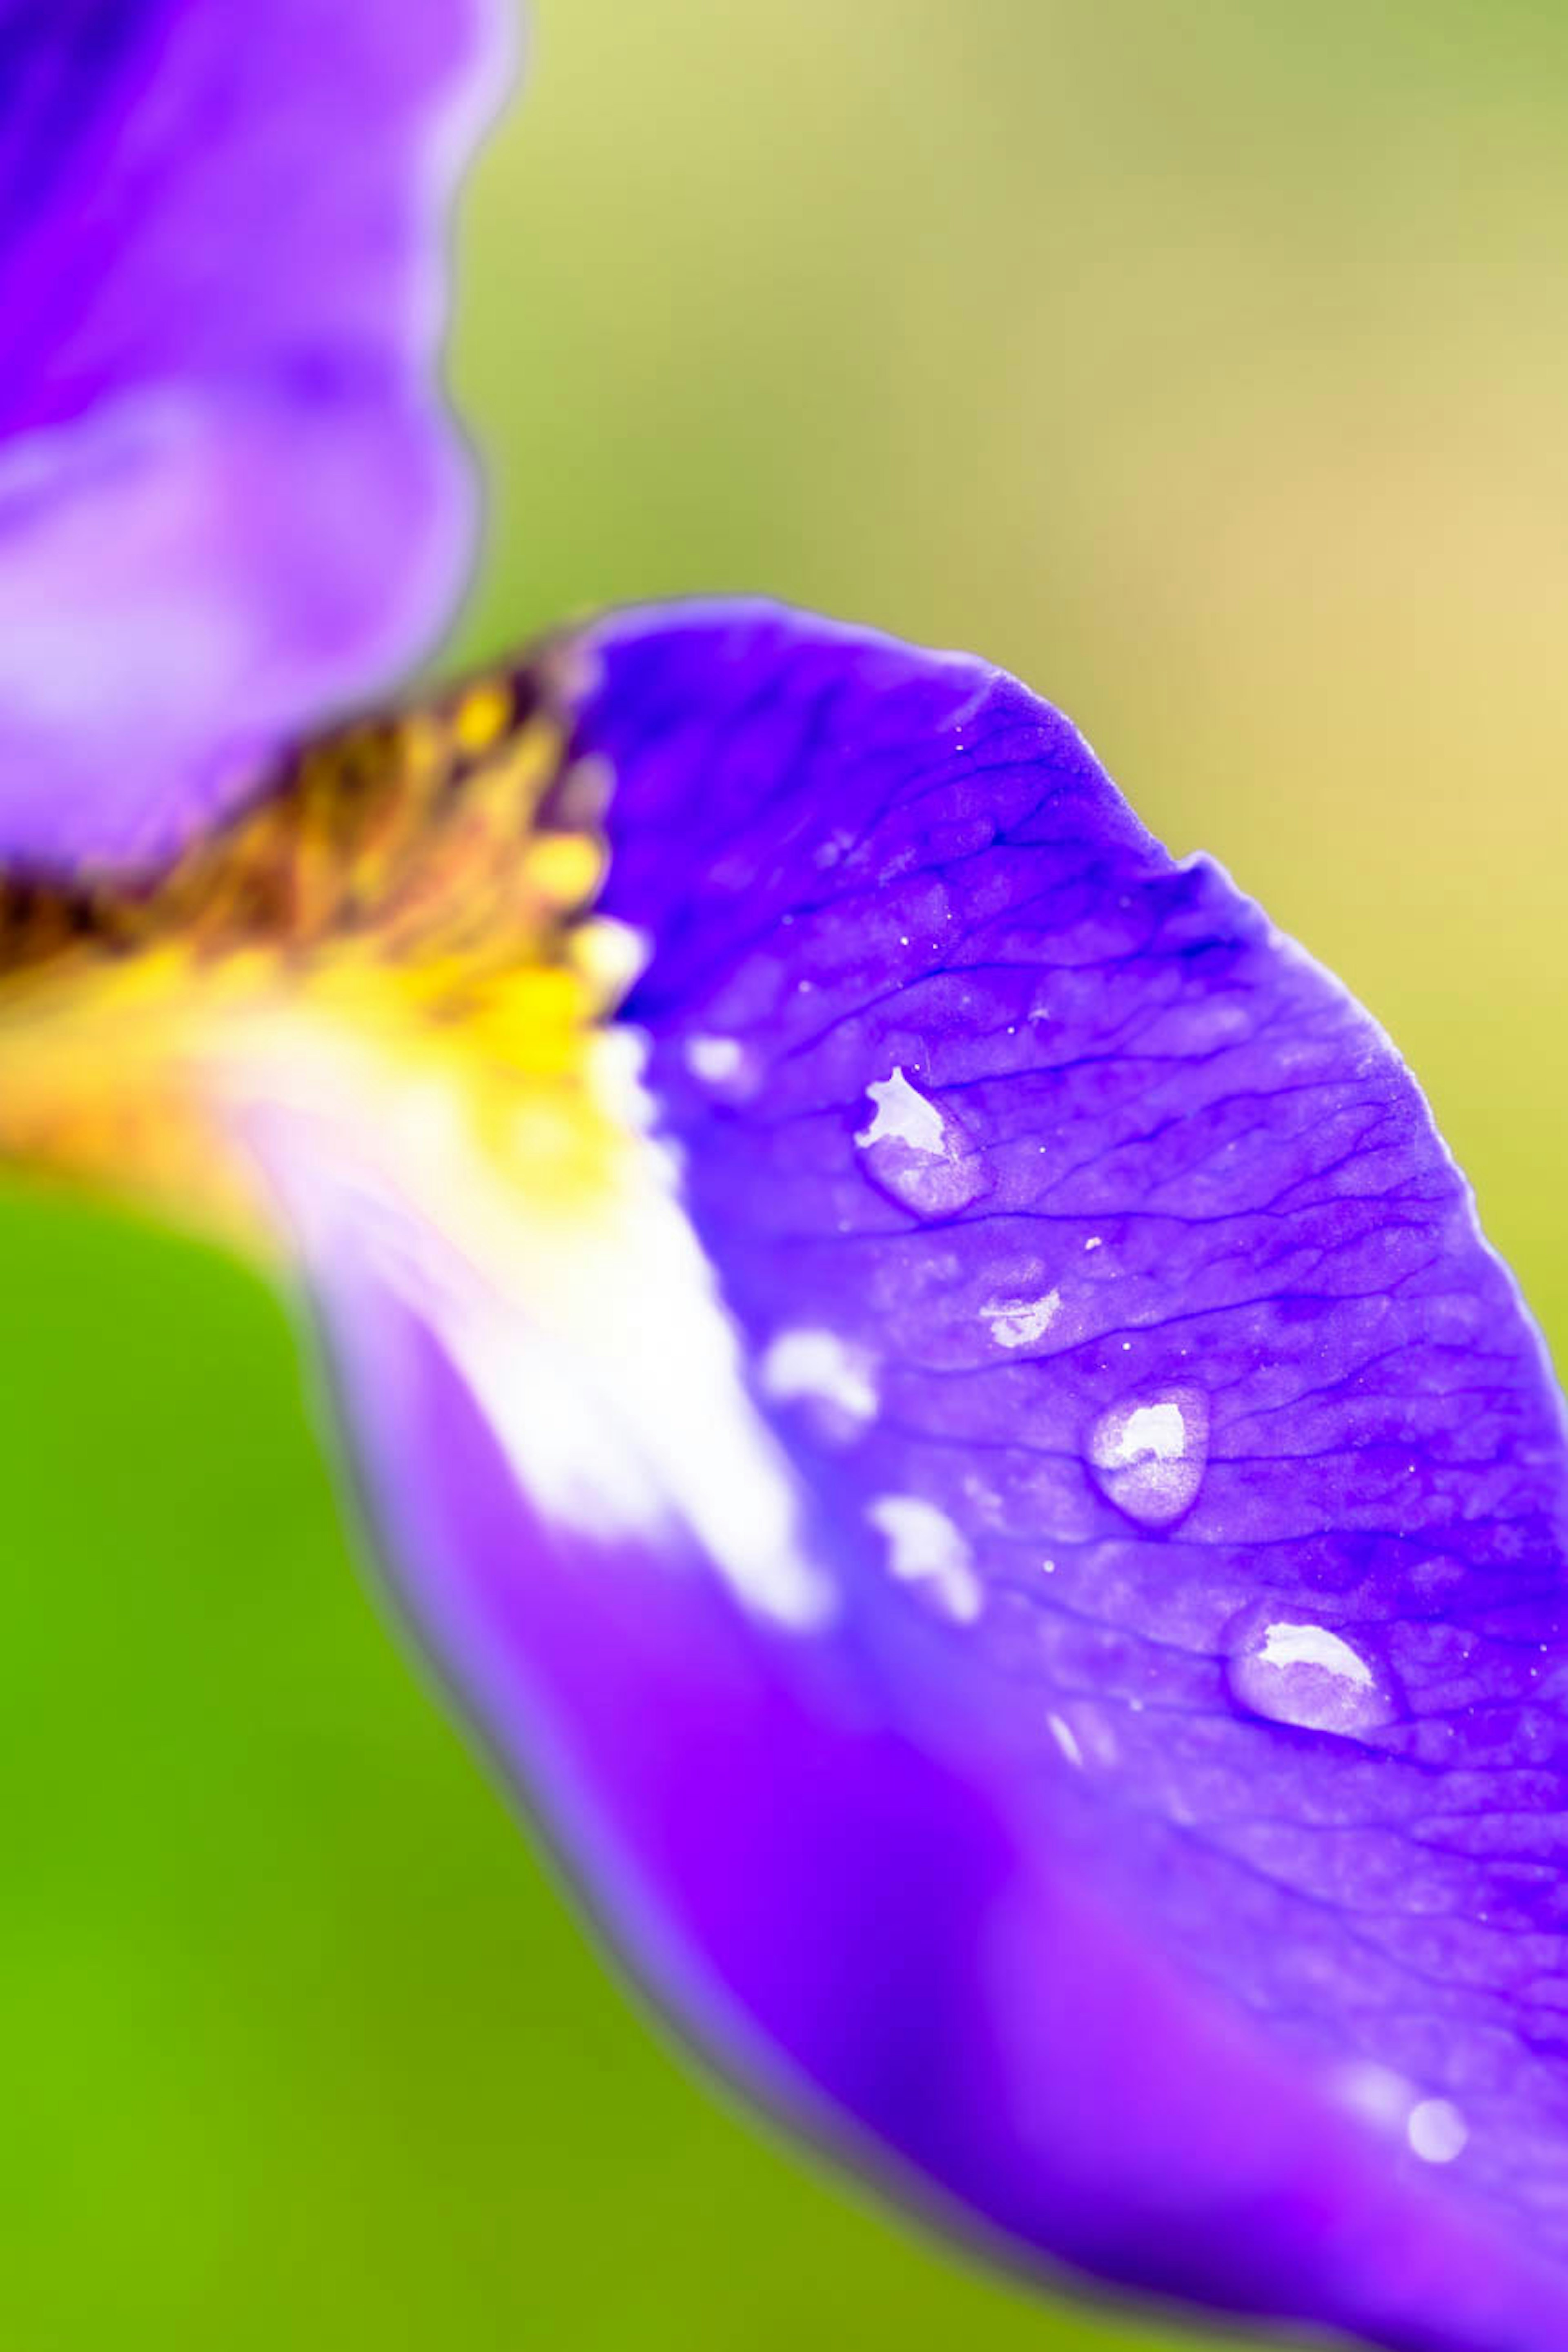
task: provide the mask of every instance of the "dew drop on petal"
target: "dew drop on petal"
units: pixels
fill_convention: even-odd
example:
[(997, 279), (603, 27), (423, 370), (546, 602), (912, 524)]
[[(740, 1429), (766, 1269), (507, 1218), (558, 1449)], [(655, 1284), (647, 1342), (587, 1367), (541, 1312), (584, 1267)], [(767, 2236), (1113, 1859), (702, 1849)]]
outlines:
[(1058, 1313), (1062, 1303), (1059, 1290), (1053, 1289), (1038, 1297), (994, 1297), (980, 1307), (981, 1318), (994, 1340), (1004, 1348), (1016, 1349), (1026, 1346), (1042, 1337)]
[(1201, 1486), (1207, 1456), (1208, 1414), (1205, 1402), (1194, 1391), (1125, 1399), (1100, 1415), (1090, 1433), (1087, 1450), (1089, 1467), (1100, 1489), (1124, 1514), (1148, 1527), (1162, 1528), (1172, 1525), (1190, 1509)]
[(833, 1417), (829, 1427), (850, 1434), (875, 1417), (879, 1401), (872, 1359), (826, 1328), (794, 1328), (778, 1333), (765, 1349), (759, 1366), (759, 1381), (764, 1394), (776, 1402), (789, 1403), (804, 1402), (827, 1410)]
[(1332, 2089), (1342, 2103), (1366, 2121), (1386, 2131), (1405, 2134), (1416, 2097), (1407, 2079), (1396, 2070), (1374, 2061), (1356, 2060), (1339, 2067), (1332, 2078)]
[(732, 1086), (745, 1075), (747, 1058), (745, 1048), (737, 1038), (723, 1035), (694, 1034), (686, 1041), (683, 1054), (688, 1066), (700, 1081), (712, 1087)]
[(866, 1518), (887, 1540), (889, 1570), (895, 1579), (914, 1585), (937, 1612), (963, 1623), (971, 1623), (981, 1614), (984, 1592), (973, 1568), (969, 1545), (959, 1528), (939, 1508), (914, 1496), (889, 1494), (875, 1497), (867, 1507)]
[(1084, 1759), (1081, 1748), (1074, 1732), (1064, 1717), (1053, 1712), (1047, 1718), (1048, 1728), (1058, 1750), (1065, 1760), (1076, 1769), (1080, 1770), (1084, 1769)]
[(994, 1180), (990, 1166), (959, 1120), (929, 1099), (897, 1066), (886, 1080), (873, 1081), (866, 1090), (874, 1108), (871, 1118), (854, 1135), (866, 1175), (887, 1196), (920, 1216), (935, 1217), (955, 1214), (989, 1192)]
[(1468, 2140), (1468, 2128), (1459, 2110), (1450, 2102), (1440, 2097), (1422, 2100), (1411, 2110), (1406, 2125), (1406, 2137), (1413, 2153), (1426, 2163), (1443, 2164), (1453, 2162), (1462, 2152)]
[(1251, 1612), (1232, 1638), (1226, 1672), (1233, 1697), (1249, 1713), (1301, 1728), (1356, 1738), (1374, 1731), (1391, 1721), (1395, 1712), (1387, 1673), (1361, 1647), (1320, 1623), (1267, 1607)]

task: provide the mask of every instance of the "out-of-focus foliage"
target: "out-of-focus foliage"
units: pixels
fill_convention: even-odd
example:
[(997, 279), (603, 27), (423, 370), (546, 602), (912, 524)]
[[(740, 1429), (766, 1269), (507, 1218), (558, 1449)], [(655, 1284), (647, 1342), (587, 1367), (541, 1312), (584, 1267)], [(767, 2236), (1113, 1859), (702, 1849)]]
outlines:
[[(1568, 311), (1561, 294), (1568, 184), (1568, 21), (1518, 0), (1165, 8), (1150, 0), (801, 0), (783, 10), (698, 0), (542, 0), (531, 99), (493, 143), (467, 207), (456, 377), (499, 484), (489, 564), (459, 649), (484, 652), (593, 601), (700, 588), (762, 588), (1003, 657), (1076, 715), (1143, 812), (1178, 847), (1203, 843), (1360, 991), (1408, 1052), (1548, 1328), (1568, 1333), (1568, 1108), (1558, 1076), (1568, 992), (1561, 877), (1568, 861)], [(14, 1194), (0, 1215), (8, 1643), (0, 1748), (9, 1831), (0, 1898), (0, 2275), (5, 2339), (41, 2352), (102, 2347), (648, 2347), (790, 2352), (804, 2339), (931, 2352), (1150, 2346), (1176, 2338), (1037, 2305), (933, 2254), (754, 2134), (645, 2030), (459, 1741), (417, 1689), (353, 1580), (281, 1315), (257, 1284), (214, 1257), (82, 1209)]]

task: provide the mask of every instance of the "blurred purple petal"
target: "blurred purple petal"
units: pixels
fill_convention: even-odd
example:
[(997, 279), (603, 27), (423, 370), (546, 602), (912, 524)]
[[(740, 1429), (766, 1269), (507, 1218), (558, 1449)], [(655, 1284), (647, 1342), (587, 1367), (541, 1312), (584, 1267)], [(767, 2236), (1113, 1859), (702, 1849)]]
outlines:
[(51, 8), (13, 0), (0, 16), (0, 854), (30, 860), (99, 861), (155, 856), (239, 793), (282, 735), (397, 675), (447, 619), (465, 574), (476, 519), (470, 473), (437, 388), (447, 210), (459, 171), (499, 88), (504, 17), (499, 0), (413, 0), (398, 8), (327, 0), (67, 0)]
[(352, 1150), (285, 1116), (262, 1138), (310, 1267), (355, 1457), (402, 1607), (638, 1969), (694, 2035), (758, 2094), (909, 2195), (1114, 2285), (1356, 2333), (1398, 2352), (1555, 2352), (1568, 2328), (1568, 1960), (1559, 1861), (1568, 1790), (1562, 1698), (1563, 1419), (1539, 1340), (1403, 1066), (1364, 1014), (1205, 860), (1176, 865), (1142, 830), (1067, 723), (992, 669), (759, 607), (698, 607), (616, 619), (589, 633), (575, 751), (613, 778), (606, 913), (646, 935), (652, 957), (622, 1016), (647, 1042), (641, 1135), (628, 1117), (625, 1213), (584, 1199), (511, 1257), (461, 1193), (358, 1123)]

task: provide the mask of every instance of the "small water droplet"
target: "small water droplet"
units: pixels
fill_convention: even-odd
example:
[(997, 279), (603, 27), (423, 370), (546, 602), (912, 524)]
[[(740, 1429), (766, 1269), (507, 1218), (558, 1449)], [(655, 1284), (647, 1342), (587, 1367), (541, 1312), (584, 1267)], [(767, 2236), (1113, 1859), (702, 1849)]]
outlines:
[(962, 1623), (973, 1623), (983, 1612), (984, 1591), (973, 1569), (971, 1549), (963, 1533), (942, 1511), (917, 1496), (891, 1494), (874, 1497), (866, 1509), (867, 1521), (887, 1539), (889, 1572), (917, 1588), (938, 1612)]
[(759, 1382), (766, 1397), (782, 1403), (805, 1402), (818, 1408), (827, 1435), (853, 1436), (875, 1416), (879, 1402), (872, 1359), (862, 1349), (851, 1346), (829, 1329), (796, 1327), (778, 1333), (764, 1350), (759, 1365)]
[(1461, 2154), (1468, 2139), (1468, 2128), (1461, 2113), (1451, 2102), (1438, 2097), (1420, 2101), (1411, 2111), (1406, 2125), (1406, 2136), (1412, 2151), (1423, 2161), (1435, 2164), (1449, 2164)]
[(1191, 1508), (1201, 1485), (1207, 1455), (1208, 1415), (1206, 1402), (1194, 1391), (1124, 1400), (1100, 1415), (1089, 1437), (1088, 1459), (1097, 1485), (1119, 1510), (1148, 1527), (1170, 1527)]
[(1388, 1723), (1396, 1712), (1386, 1671), (1362, 1647), (1323, 1625), (1268, 1605), (1253, 1610), (1233, 1635), (1226, 1664), (1227, 1683), (1237, 1702), (1252, 1714), (1302, 1728), (1354, 1738), (1365, 1736)]
[(1054, 1713), (1047, 1716), (1047, 1727), (1058, 1748), (1066, 1761), (1079, 1770), (1084, 1769), (1084, 1759), (1081, 1748), (1071, 1727), (1061, 1716)]
[(1364, 2119), (1384, 2130), (1405, 2134), (1416, 2096), (1405, 2077), (1395, 2070), (1376, 2061), (1352, 2060), (1337, 2068), (1330, 2080), (1339, 2099)]
[(1062, 1303), (1059, 1290), (1053, 1289), (1038, 1297), (996, 1297), (983, 1304), (980, 1316), (996, 1344), (1010, 1349), (1024, 1347), (1042, 1337), (1058, 1313)]
[(927, 1098), (897, 1066), (886, 1080), (874, 1082), (866, 1089), (874, 1108), (871, 1119), (854, 1135), (867, 1176), (889, 1198), (921, 1216), (936, 1217), (955, 1214), (990, 1191), (994, 1179), (990, 1166), (959, 1120)]
[(742, 1041), (730, 1035), (695, 1034), (686, 1040), (683, 1051), (688, 1068), (701, 1084), (716, 1091), (734, 1096), (752, 1092), (757, 1082), (752, 1056)]

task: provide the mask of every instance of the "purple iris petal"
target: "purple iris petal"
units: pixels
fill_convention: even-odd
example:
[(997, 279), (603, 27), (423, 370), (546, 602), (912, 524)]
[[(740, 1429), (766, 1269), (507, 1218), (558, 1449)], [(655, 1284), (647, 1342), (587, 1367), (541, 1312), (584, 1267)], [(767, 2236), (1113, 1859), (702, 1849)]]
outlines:
[(588, 633), (575, 747), (612, 778), (607, 912), (647, 936), (652, 957), (622, 1016), (647, 1040), (647, 1097), (691, 1264), (662, 1237), (587, 1260), (598, 1289), (564, 1339), (498, 1294), (474, 1307), (472, 1256), (285, 1141), (279, 1151), (364, 1486), (403, 1606), (638, 1968), (692, 2033), (759, 2094), (912, 2197), (1110, 2284), (1267, 2317), (1341, 2326), (1402, 2352), (1556, 2352), (1568, 2329), (1568, 1953), (1558, 1857), (1568, 1801), (1562, 1701), (1563, 1419), (1540, 1341), (1405, 1068), (1368, 1018), (1205, 859), (1176, 864), (1147, 835), (1067, 723), (994, 670), (762, 607), (633, 614)]
[(156, 854), (243, 789), (278, 739), (331, 704), (394, 677), (447, 618), (463, 577), (473, 522), (472, 485), (435, 383), (443, 309), (440, 240), (455, 177), (498, 80), (496, 0), (6, 0), (0, 12), (0, 853), (32, 859), (96, 860)]

